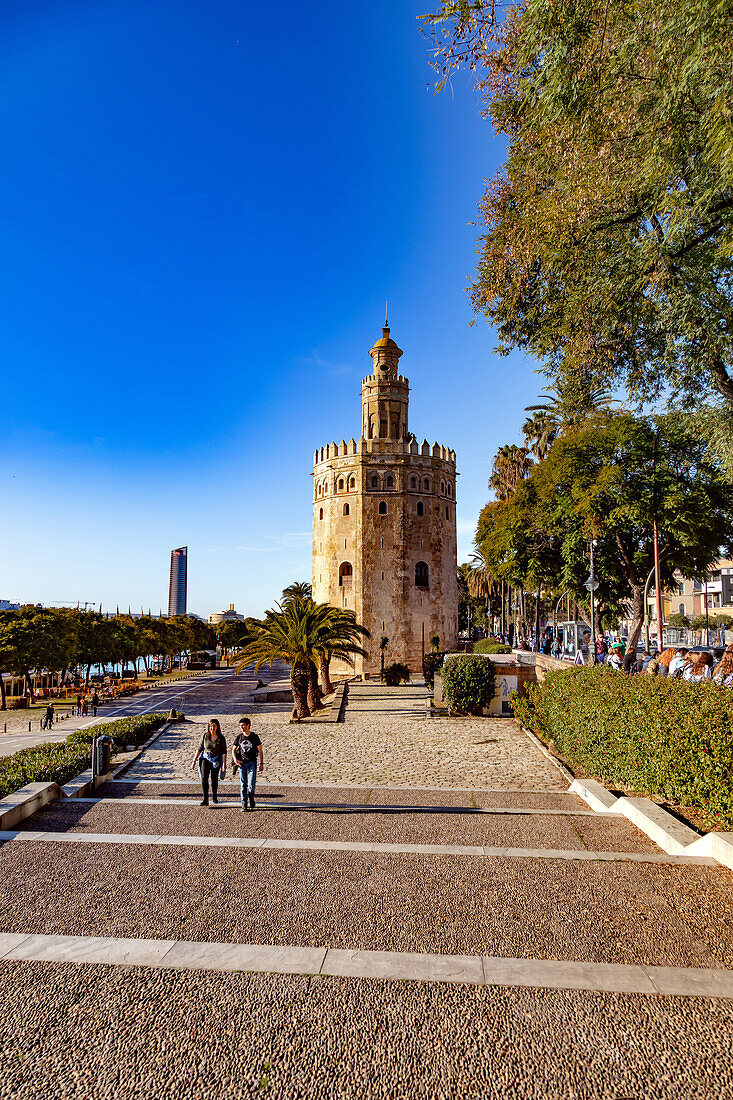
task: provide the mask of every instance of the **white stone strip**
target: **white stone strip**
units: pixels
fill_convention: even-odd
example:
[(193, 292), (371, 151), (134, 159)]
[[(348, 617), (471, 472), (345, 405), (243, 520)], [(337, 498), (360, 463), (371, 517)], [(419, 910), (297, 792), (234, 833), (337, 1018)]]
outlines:
[[(333, 781), (328, 783), (296, 780), (267, 780), (257, 777), (257, 788), (265, 787), (272, 788), (310, 788), (341, 789), (430, 791), (436, 793), (484, 793), (536, 795), (567, 795), (568, 791), (564, 789), (505, 788), (467, 787), (440, 787), (432, 786), (370, 783), (366, 784)], [(190, 785), (193, 790), (201, 791), (201, 785), (186, 779), (164, 779), (128, 777), (124, 779), (110, 779), (107, 783), (119, 783), (127, 785), (148, 784), (185, 786)], [(224, 780), (224, 785), (234, 781)]]
[(570, 786), (568, 793), (576, 795), (582, 799), (594, 810), (600, 812), (613, 811), (618, 799), (617, 797), (596, 781), (575, 779)]
[[(257, 811), (302, 810), (337, 810), (371, 812), (389, 812), (450, 814), (471, 816), (481, 814), (515, 816), (535, 815), (542, 816), (581, 816), (597, 817), (598, 813), (592, 810), (519, 808), (513, 807), (491, 807), (485, 808), (442, 806), (419, 806), (408, 804), (398, 804), (390, 805), (378, 803), (321, 803), (281, 802), (270, 804), (258, 801)], [(194, 795), (190, 797), (166, 798), (145, 798), (137, 797), (126, 800), (115, 798), (93, 797), (89, 796), (74, 798), (76, 803), (104, 803), (110, 805), (140, 806), (144, 805), (163, 806), (186, 806), (190, 808), (200, 805)], [(241, 803), (237, 800), (223, 800), (209, 805), (209, 810), (239, 809)]]
[(253, 848), (268, 850), (367, 852), (386, 854), (451, 855), (492, 858), (547, 859), (626, 862), (707, 866), (717, 866), (715, 859), (704, 855), (679, 856), (651, 853), (601, 852), (586, 850), (544, 849), (460, 845), (341, 841), (300, 839), (256, 838), (147, 834), (35, 831), (8, 831), (0, 832), (0, 842), (27, 841), (54, 843), (76, 843), (219, 847), (228, 849)]
[(22, 933), (0, 933), (0, 958), (4, 961), (34, 961), (138, 966), (172, 969), (260, 972), (500, 986), (707, 997), (733, 999), (733, 971), (582, 962), (303, 947), (61, 935), (26, 935)]

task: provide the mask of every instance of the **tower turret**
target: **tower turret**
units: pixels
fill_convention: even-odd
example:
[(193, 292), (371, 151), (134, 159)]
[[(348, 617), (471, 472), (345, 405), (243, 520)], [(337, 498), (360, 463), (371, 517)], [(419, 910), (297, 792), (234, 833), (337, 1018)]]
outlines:
[(402, 351), (391, 337), (385, 318), (382, 338), (368, 351), (373, 361), (373, 374), (363, 380), (362, 393), (363, 422), (362, 433), (365, 439), (376, 439), (405, 441), (408, 437), (408, 415), (409, 387), (407, 379), (398, 374), (398, 366)]

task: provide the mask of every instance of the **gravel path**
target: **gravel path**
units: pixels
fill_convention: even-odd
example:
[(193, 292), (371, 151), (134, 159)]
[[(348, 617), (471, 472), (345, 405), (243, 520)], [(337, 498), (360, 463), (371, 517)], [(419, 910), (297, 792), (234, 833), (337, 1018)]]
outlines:
[(272, 810), (241, 813), (237, 807), (163, 806), (136, 805), (130, 800), (98, 804), (57, 803), (22, 823), (21, 829), (104, 833), (159, 834), (189, 836), (255, 837), (397, 843), (490, 845), (508, 847), (578, 849), (626, 852), (658, 852), (658, 848), (628, 821), (595, 817), (520, 815), (494, 815), (405, 811), (333, 810)]
[(473, 1100), (622, 1100), (731, 1100), (733, 1089), (729, 1043), (733, 1027), (733, 1003), (723, 1001), (544, 991), (291, 976), (173, 972), (117, 967), (32, 963), (0, 963), (0, 1044), (4, 1051), (1, 1100), (37, 1100), (41, 1096), (74, 1100), (138, 1100), (142, 1097), (174, 1096), (181, 1100), (247, 1099), (259, 1097), (318, 1100), (452, 1100), (457, 1097)]
[[(0, 870), (5, 888), (0, 900), (0, 931), (124, 936), (352, 948), (714, 967), (733, 963), (733, 942), (708, 932), (706, 919), (724, 923), (730, 913), (732, 873), (704, 868), (542, 860), (358, 853), (134, 847), (121, 849), (93, 844), (50, 845), (30, 841), (5, 844), (0, 852)], [(681, 880), (687, 883), (683, 903), (673, 909), (669, 899), (678, 895)], [(695, 902), (696, 891), (707, 894), (704, 907)]]

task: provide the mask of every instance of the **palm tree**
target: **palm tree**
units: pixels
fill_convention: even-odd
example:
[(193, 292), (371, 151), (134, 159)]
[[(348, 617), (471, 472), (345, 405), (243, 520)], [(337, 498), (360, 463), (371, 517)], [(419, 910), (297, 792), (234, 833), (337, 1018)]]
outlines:
[(489, 488), (495, 491), (498, 500), (505, 500), (512, 496), (521, 480), (527, 477), (533, 464), (527, 449), (513, 444), (508, 444), (499, 449), (492, 462), (492, 471), (489, 481)]
[(551, 385), (546, 393), (539, 395), (543, 403), (526, 407), (525, 411), (535, 415), (524, 425), (525, 435), (527, 426), (539, 415), (549, 431), (554, 432), (554, 438), (580, 425), (593, 414), (608, 409), (616, 403), (611, 396), (610, 391), (603, 387), (594, 387), (584, 380), (570, 381), (564, 383)]
[(306, 582), (293, 582), (285, 588), (282, 593), (281, 606), (286, 606), (291, 600), (296, 599), (306, 600), (312, 598), (312, 586)]
[(321, 673), (324, 694), (330, 694), (334, 690), (330, 678), (330, 664), (332, 659), (344, 661), (353, 667), (353, 657), (357, 655), (366, 656), (366, 651), (359, 645), (360, 641), (370, 637), (369, 631), (357, 622), (354, 611), (323, 604), (318, 606), (324, 610), (314, 649)]
[(315, 662), (325, 654), (353, 663), (353, 654), (366, 655), (364, 650), (353, 640), (354, 635), (369, 636), (363, 627), (337, 620), (333, 613), (346, 614), (340, 609), (333, 608), (326, 604), (316, 604), (312, 600), (294, 597), (289, 602), (268, 611), (239, 655), (238, 672), (254, 661), (255, 672), (264, 664), (282, 660), (291, 665), (291, 685), (297, 718), (307, 717), (320, 706)]
[(477, 549), (471, 556), (470, 568), (467, 573), (466, 580), (469, 593), (473, 598), (486, 600), (486, 610), (490, 630), (491, 624), (491, 599), (496, 592), (498, 583), (481, 551)]
[(540, 462), (545, 458), (557, 436), (557, 426), (554, 418), (545, 411), (537, 409), (533, 412), (532, 416), (526, 419), (522, 429), (526, 446), (531, 454)]

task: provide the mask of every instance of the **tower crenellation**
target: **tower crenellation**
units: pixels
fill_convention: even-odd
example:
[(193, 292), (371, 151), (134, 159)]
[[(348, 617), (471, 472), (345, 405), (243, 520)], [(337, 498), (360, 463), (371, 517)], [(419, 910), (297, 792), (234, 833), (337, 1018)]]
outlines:
[(379, 668), (378, 638), (385, 633), (389, 638), (389, 660), (401, 660), (417, 671), (431, 636), (438, 633), (442, 648), (454, 647), (457, 638), (456, 452), (440, 443), (419, 442), (409, 431), (409, 382), (396, 368), (402, 354), (385, 322), (381, 339), (369, 350), (374, 370), (362, 382), (362, 435), (326, 445), (314, 451), (313, 482), (313, 595), (317, 601), (350, 608), (371, 632), (370, 657), (357, 665), (357, 671), (372, 676)]

